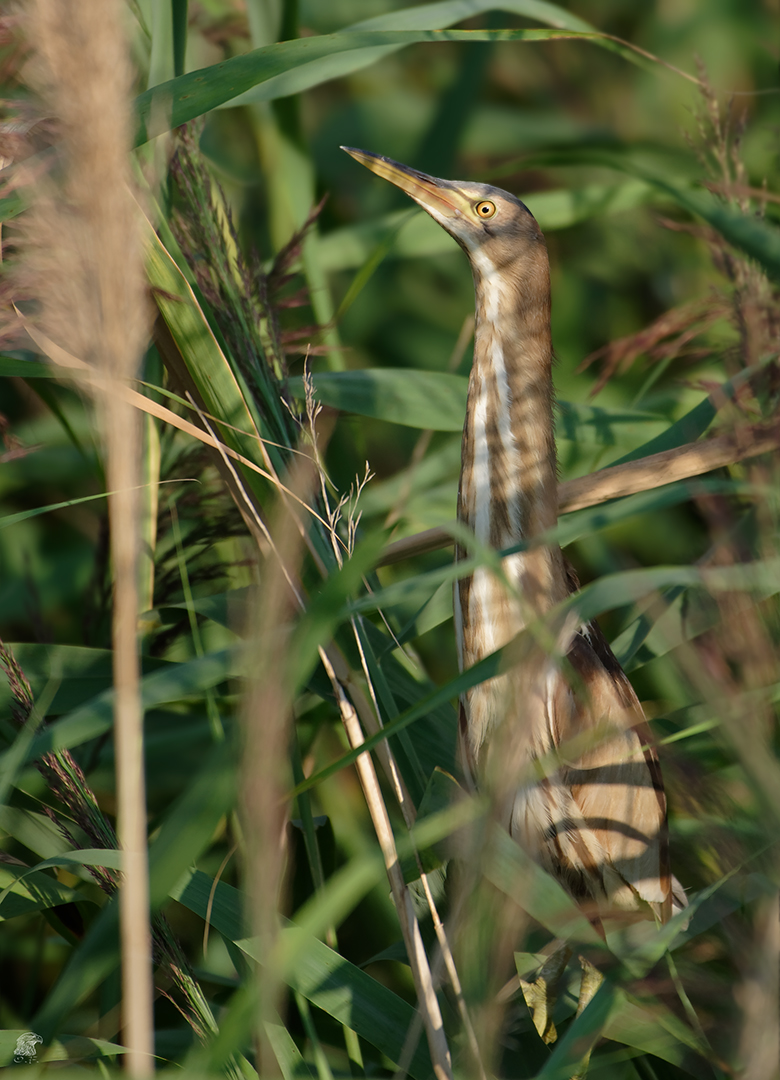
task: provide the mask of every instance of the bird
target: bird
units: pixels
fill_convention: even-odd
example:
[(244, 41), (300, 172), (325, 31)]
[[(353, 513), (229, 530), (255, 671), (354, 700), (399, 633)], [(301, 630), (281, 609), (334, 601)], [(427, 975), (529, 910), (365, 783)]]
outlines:
[[(470, 262), (475, 292), (474, 346), (463, 432), (457, 516), (481, 547), (501, 552), (521, 544), (524, 549), (500, 557), (500, 568), (483, 564), (455, 583), (454, 610), (460, 667), (465, 670), (527, 631), (514, 659), (499, 675), (470, 689), (460, 700), (458, 735), (462, 765), (473, 786), (491, 793), (498, 816), (510, 833), (596, 921), (612, 913), (635, 914), (664, 923), (686, 903), (683, 891), (670, 872), (666, 798), (658, 758), (642, 706), (597, 623), (553, 622), (562, 604), (580, 585), (558, 544), (538, 541), (556, 525), (558, 472), (555, 441), (550, 266), (544, 234), (529, 209), (513, 194), (488, 184), (438, 179), (376, 153), (344, 146), (354, 159), (407, 194), (460, 245)], [(526, 995), (538, 1031), (549, 1042), (555, 1037), (548, 1006), (530, 986)], [(541, 987), (557, 978), (568, 957), (561, 953), (541, 975)], [(458, 544), (455, 559), (466, 558), (468, 545)], [(594, 993), (599, 980), (589, 979), (589, 995)]]

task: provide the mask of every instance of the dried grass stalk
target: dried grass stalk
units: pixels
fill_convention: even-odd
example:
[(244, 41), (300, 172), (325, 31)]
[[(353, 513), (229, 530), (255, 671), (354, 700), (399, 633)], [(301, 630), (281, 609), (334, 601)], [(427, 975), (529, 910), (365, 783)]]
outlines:
[[(281, 1011), (282, 986), (272, 960), (278, 935), (280, 896), (283, 886), (290, 790), (289, 749), (293, 703), (290, 695), (288, 627), (299, 609), (299, 599), (288, 583), (296, 579), (304, 550), (298, 519), (290, 513), (280, 495), (269, 553), (261, 566), (262, 589), (255, 622), (252, 644), (252, 677), (243, 707), (244, 742), (241, 775), (241, 792), (248, 912), (252, 933), (261, 946), (262, 968), (257, 970), (258, 1015), (255, 1030), (257, 1070), (261, 1077), (279, 1076), (279, 1066), (264, 1027)], [(288, 483), (300, 498), (312, 484), (310, 461), (303, 459)]]
[(737, 999), (742, 1011), (742, 1026), (740, 1056), (745, 1065), (743, 1074), (744, 1080), (770, 1080), (777, 1075), (780, 1040), (780, 1026), (778, 1022), (778, 1002), (780, 998), (780, 919), (778, 915), (778, 896), (763, 899), (756, 913), (755, 938), (748, 956), (742, 983), (737, 992)]
[(140, 445), (137, 413), (114, 390), (135, 376), (142, 345), (147, 335), (143, 265), (130, 187), (129, 154), (132, 130), (130, 99), (131, 72), (122, 25), (123, 7), (118, 0), (32, 0), (28, 27), (37, 52), (30, 69), (50, 112), (58, 118), (60, 161), (56, 179), (43, 188), (28, 221), (25, 271), (33, 294), (41, 298), (40, 324), (45, 333), (69, 352), (83, 358), (93, 371), (106, 453), (114, 585), (113, 640), (119, 841), (123, 849), (123, 881), (120, 898), (124, 1019), (128, 1072), (137, 1077), (153, 1072), (152, 986), (143, 741), (137, 649), (137, 511), (135, 489), (138, 484)]
[[(595, 473), (560, 484), (558, 491), (558, 513), (564, 514), (696, 476), (766, 453), (775, 452), (780, 446), (780, 429), (776, 423), (750, 425), (732, 433), (655, 454), (621, 465), (605, 468)], [(408, 558), (452, 545), (455, 541), (447, 526), (439, 526), (394, 542), (386, 547), (378, 562), (378, 566), (390, 565)]]
[[(416, 990), (419, 1008), (423, 1018), (436, 1080), (452, 1080), (452, 1063), (441, 1013), (435, 992), (432, 975), (408, 889), (405, 884), (388, 814), (370, 753), (366, 753), (358, 757), (355, 764), (375, 831), (381, 848), (390, 885), (408, 955)], [(354, 749), (363, 744), (364, 738), (357, 714), (344, 690), (333, 663), (332, 652), (321, 648), (318, 654), (335, 692), (340, 713), (350, 745)]]
[(580, 373), (597, 361), (602, 361), (601, 370), (590, 392), (590, 397), (595, 397), (615, 374), (626, 372), (640, 355), (645, 354), (651, 363), (660, 363), (684, 355), (689, 361), (709, 354), (700, 341), (697, 347), (692, 344), (718, 321), (728, 315), (731, 307), (725, 298), (716, 294), (697, 299), (665, 312), (639, 332), (615, 340), (589, 354), (578, 367)]

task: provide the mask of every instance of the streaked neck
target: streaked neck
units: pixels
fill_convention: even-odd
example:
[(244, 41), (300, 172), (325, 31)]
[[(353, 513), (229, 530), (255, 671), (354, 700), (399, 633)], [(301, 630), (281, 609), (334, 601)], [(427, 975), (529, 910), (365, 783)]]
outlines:
[(475, 343), (464, 432), (461, 480), (458, 512), (460, 520), (472, 527), (478, 540), (498, 549), (534, 536), (554, 525), (557, 519), (557, 475), (553, 427), (552, 350), (550, 332), (550, 298), (549, 269), (546, 252), (540, 247), (535, 265), (495, 267), (476, 251), (471, 253), (476, 295)]

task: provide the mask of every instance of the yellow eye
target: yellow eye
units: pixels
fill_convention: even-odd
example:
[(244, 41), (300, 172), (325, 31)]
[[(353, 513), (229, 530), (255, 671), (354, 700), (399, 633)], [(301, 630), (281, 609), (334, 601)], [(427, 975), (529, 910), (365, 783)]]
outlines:
[(490, 201), (482, 201), (477, 204), (475, 208), (477, 216), (483, 219), (488, 219), (493, 217), (496, 212), (496, 205)]

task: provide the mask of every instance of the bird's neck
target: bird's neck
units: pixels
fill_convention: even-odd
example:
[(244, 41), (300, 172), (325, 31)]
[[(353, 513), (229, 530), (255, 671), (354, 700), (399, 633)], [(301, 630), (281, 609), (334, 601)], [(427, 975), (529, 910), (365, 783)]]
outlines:
[(550, 328), (550, 291), (548, 255), (540, 243), (536, 265), (496, 267), (472, 254), (476, 296), (475, 344), (463, 438), (462, 467), (458, 509), (459, 519), (469, 526), (481, 543), (500, 549), (536, 536), (556, 524), (557, 516), (557, 473), (553, 423), (552, 350)]
[[(557, 518), (557, 472), (553, 423), (552, 353), (550, 327), (549, 263), (542, 241), (531, 265), (526, 251), (521, 265), (493, 267), (471, 251), (476, 293), (475, 344), (463, 438), (458, 514), (480, 543), (500, 550), (536, 537), (555, 525)], [(467, 669), (517, 636), (537, 616), (544, 615), (567, 594), (566, 573), (558, 545), (540, 545), (504, 558), (502, 578), (483, 566), (458, 581), (453, 600), (460, 666)], [(460, 729), (467, 770), (477, 768), (484, 740), (513, 706), (511, 700), (540, 701), (543, 695), (533, 679), (546, 677), (541, 656), (539, 665), (521, 665), (509, 683), (506, 675), (483, 683), (466, 694)], [(464, 550), (458, 545), (455, 558), (463, 558)]]

